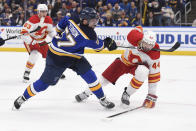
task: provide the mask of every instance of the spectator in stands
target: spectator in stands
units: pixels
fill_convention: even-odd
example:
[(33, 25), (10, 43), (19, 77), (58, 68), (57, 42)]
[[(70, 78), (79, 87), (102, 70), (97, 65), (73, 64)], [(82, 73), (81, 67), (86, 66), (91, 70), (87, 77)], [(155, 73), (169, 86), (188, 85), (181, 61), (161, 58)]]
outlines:
[(112, 16), (115, 22), (117, 22), (120, 17), (123, 10), (119, 5), (117, 2), (112, 9)]
[(48, 15), (51, 16), (52, 8), (53, 8), (52, 5), (53, 4), (48, 4)]
[(130, 10), (131, 6), (129, 2), (127, 1), (129, 0), (122, 0), (122, 1), (119, 5), (125, 12), (127, 16), (130, 14)]
[(97, 12), (101, 12), (103, 4), (103, 2), (101, 1), (99, 1), (96, 6), (95, 8)]
[(112, 11), (112, 9), (113, 7), (111, 3), (110, 2), (107, 6), (109, 11), (113, 12)]
[(140, 5), (140, 0), (130, 0), (130, 1), (135, 3), (136, 7), (139, 7)]
[(61, 11), (62, 15), (63, 16), (67, 16), (65, 15), (69, 12), (67, 8), (66, 7), (66, 3), (62, 3), (62, 8), (58, 10)]
[(83, 7), (88, 7), (95, 8), (96, 6), (97, 1), (95, 0), (82, 0), (82, 7), (85, 8)]
[(29, 6), (26, 12), (27, 18), (30, 18), (30, 14), (34, 14), (33, 7), (34, 6)]
[(12, 21), (11, 20), (12, 14), (8, 11), (4, 13), (2, 21), (3, 25), (7, 26), (11, 26)]
[(152, 11), (154, 15), (154, 19), (156, 24), (155, 26), (162, 26), (163, 25), (162, 22), (162, 14), (161, 10), (164, 5), (164, 1), (162, 0), (149, 0), (148, 7), (149, 7), (149, 11)]
[[(51, 16), (52, 18), (56, 17), (57, 12), (58, 12), (61, 7), (61, 0), (57, 0), (55, 3), (51, 13)], [(66, 3), (66, 5), (67, 5), (67, 4)]]
[(170, 6), (173, 10), (175, 13), (176, 13), (178, 9), (177, 10), (177, 6), (178, 0), (168, 0)]
[(106, 5), (110, 3), (113, 5), (111, 6), (115, 6), (116, 3), (120, 3), (120, 0), (107, 0), (106, 3)]
[(73, 20), (77, 23), (79, 23), (80, 22), (79, 15), (81, 11), (81, 9), (82, 8), (78, 7), (77, 8), (75, 11), (71, 12), (71, 16)]
[(80, 5), (75, 1), (73, 1), (69, 12), (71, 13), (77, 10), (77, 6)]
[(67, 7), (66, 7), (68, 10), (72, 8), (72, 4), (73, 0), (67, 0), (66, 3)]
[(102, 26), (116, 26), (112, 17), (112, 15), (109, 11), (106, 15), (106, 16), (103, 22)]
[(22, 26), (25, 22), (24, 13), (22, 13), (18, 16), (20, 17), (16, 17), (18, 18), (15, 20), (15, 25), (18, 26)]
[(148, 26), (155, 26), (155, 21), (153, 17), (153, 12), (149, 12), (146, 19), (145, 20), (145, 24), (143, 25)]
[(131, 2), (130, 13), (130, 15), (131, 13), (133, 18), (137, 16), (136, 15), (138, 11), (137, 12), (137, 7), (136, 7), (134, 2)]
[(166, 3), (165, 7), (162, 7), (163, 18), (162, 16), (163, 20), (163, 22), (165, 26), (171, 26), (173, 22), (174, 17), (174, 13), (171, 7), (169, 5), (167, 0)]
[(129, 19), (130, 18), (126, 17), (126, 15), (125, 11), (122, 11), (121, 16), (118, 20), (118, 26), (128, 26), (130, 22), (129, 23)]
[(65, 16), (62, 16), (62, 12), (60, 11), (57, 12), (57, 17), (55, 17), (53, 21), (53, 25), (56, 26), (56, 24)]
[(137, 13), (135, 18), (132, 20), (131, 25), (131, 26), (135, 26), (133, 27), (138, 26), (140, 25), (141, 26), (142, 25), (141, 14), (139, 13)]

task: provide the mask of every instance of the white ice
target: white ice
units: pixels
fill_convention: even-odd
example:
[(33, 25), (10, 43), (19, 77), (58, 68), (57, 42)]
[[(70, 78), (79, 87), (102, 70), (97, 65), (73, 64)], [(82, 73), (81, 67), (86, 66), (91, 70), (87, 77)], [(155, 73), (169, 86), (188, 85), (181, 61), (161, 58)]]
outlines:
[[(19, 111), (12, 111), (12, 108), (14, 100), (23, 93), (27, 86), (39, 78), (44, 68), (45, 61), (41, 58), (40, 58), (31, 74), (31, 82), (26, 84), (22, 83), (22, 78), (28, 54), (26, 53), (4, 52), (0, 52), (0, 121), (0, 131), (78, 131), (100, 131), (104, 130), (119, 131), (145, 131), (196, 131), (196, 56), (161, 56), (161, 81), (159, 84), (157, 92), (158, 100), (155, 109), (139, 109), (114, 118), (110, 121), (103, 119), (106, 117), (125, 110), (120, 104), (120, 98), (124, 88), (129, 82), (132, 76), (128, 75), (122, 76), (117, 82), (115, 86), (111, 84), (103, 88), (107, 97), (116, 104), (115, 108), (111, 110), (104, 109), (99, 103), (95, 96), (91, 96), (87, 101), (81, 103), (77, 103), (74, 98), (75, 96), (86, 88), (85, 82), (71, 70), (65, 70), (66, 80), (60, 80), (57, 85), (49, 87), (46, 91), (42, 92), (30, 99), (23, 105)], [(96, 73), (98, 77), (114, 59), (121, 55), (107, 54), (86, 54), (85, 56), (93, 66), (93, 69)], [(147, 93), (147, 83), (144, 84), (131, 98), (131, 104), (128, 109), (134, 108), (140, 106), (145, 98)]]

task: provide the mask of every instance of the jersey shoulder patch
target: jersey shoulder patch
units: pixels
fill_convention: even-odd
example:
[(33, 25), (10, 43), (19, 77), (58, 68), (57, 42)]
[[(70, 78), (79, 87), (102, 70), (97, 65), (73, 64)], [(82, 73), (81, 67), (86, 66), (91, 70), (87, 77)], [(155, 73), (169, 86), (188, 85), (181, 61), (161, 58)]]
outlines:
[[(152, 51), (152, 50), (146, 53), (152, 60), (154, 60), (161, 58), (160, 57), (160, 51)], [(159, 45), (156, 43), (154, 48), (160, 49)]]
[(39, 19), (38, 15), (33, 15), (33, 16), (29, 18), (29, 22), (30, 22), (34, 24), (41, 22), (40, 21), (40, 17)]
[(50, 16), (46, 16), (44, 22), (44, 23), (53, 24), (52, 18)]

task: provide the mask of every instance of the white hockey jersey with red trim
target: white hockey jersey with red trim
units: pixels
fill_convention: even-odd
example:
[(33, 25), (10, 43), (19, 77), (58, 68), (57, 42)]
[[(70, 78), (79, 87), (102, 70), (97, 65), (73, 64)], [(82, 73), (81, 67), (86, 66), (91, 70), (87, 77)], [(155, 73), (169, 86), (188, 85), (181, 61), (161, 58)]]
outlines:
[[(34, 16), (30, 17), (28, 21), (24, 23), (21, 33), (22, 34), (24, 34), (23, 39), (25, 43), (30, 44), (31, 44), (35, 39), (36, 43), (40, 43), (44, 41), (48, 34), (49, 34), (51, 38), (52, 37), (55, 35), (55, 32), (53, 28), (53, 22), (50, 16), (46, 16), (45, 18), (41, 18), (41, 19), (37, 16), (39, 15), (32, 15)], [(39, 25), (42, 28), (36, 32), (29, 34), (28, 34), (29, 32), (34, 30), (38, 28)]]
[[(135, 65), (144, 65), (149, 68), (149, 73), (148, 80), (149, 86), (156, 86), (158, 81), (160, 81), (160, 51), (152, 51), (152, 50), (148, 52), (144, 52), (137, 49), (126, 49), (124, 53), (121, 57), (121, 61), (128, 66)], [(143, 32), (137, 29), (134, 29), (128, 34), (127, 39), (132, 46), (137, 46), (138, 42), (142, 40), (143, 36)], [(159, 45), (156, 43), (154, 48), (159, 48)]]

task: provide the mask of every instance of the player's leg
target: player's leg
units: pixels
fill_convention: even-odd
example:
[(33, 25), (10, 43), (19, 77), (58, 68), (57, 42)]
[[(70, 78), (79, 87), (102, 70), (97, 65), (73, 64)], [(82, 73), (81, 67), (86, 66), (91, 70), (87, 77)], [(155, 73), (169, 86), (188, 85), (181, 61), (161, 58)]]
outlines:
[(124, 104), (129, 105), (130, 103), (129, 99), (131, 95), (135, 93), (142, 85), (144, 81), (148, 78), (149, 70), (146, 66), (142, 65), (138, 65), (135, 71), (135, 75), (134, 76), (131, 80), (131, 82), (127, 85), (129, 86), (125, 87), (124, 91), (121, 98), (121, 102)]
[[(123, 75), (124, 73), (128, 73), (130, 69), (123, 63), (122, 62), (118, 57), (102, 74), (100, 78), (100, 82), (102, 86), (105, 86), (109, 84), (110, 83), (115, 84), (119, 77)], [(75, 96), (75, 97), (78, 102), (80, 102), (88, 98), (92, 93), (93, 92), (89, 91), (89, 89), (86, 89), (85, 91)]]
[(22, 96), (18, 97), (15, 101), (14, 103), (14, 107), (15, 109), (19, 109), (24, 102), (30, 98), (34, 96), (38, 93), (45, 90), (50, 86), (48, 85), (55, 85), (57, 83), (65, 69), (67, 68), (65, 67), (61, 68), (63, 67), (56, 66), (52, 59), (49, 57), (48, 56), (46, 62), (46, 66), (44, 70), (44, 71), (39, 79), (32, 84), (29, 85), (25, 90)]
[(77, 64), (78, 65), (75, 65), (72, 69), (77, 72), (77, 74), (81, 76), (85, 81), (87, 83), (90, 90), (99, 100), (101, 105), (107, 108), (113, 108), (115, 106), (114, 103), (111, 102), (107, 99), (106, 98), (102, 89), (101, 83), (99, 81), (96, 76), (95, 72), (91, 69), (92, 67), (88, 61), (83, 57), (82, 57)]
[(30, 78), (29, 77), (30, 73), (34, 66), (40, 55), (40, 53), (36, 50), (32, 50), (29, 55), (29, 57), (26, 64), (25, 71), (23, 77), (23, 82), (25, 82), (25, 83), (29, 81)]
[[(48, 42), (44, 41), (43, 42), (38, 44), (42, 45), (43, 43), (43, 46), (40, 46), (36, 49), (42, 54), (42, 58), (46, 58), (49, 47), (48, 44), (45, 44)], [(60, 79), (65, 79), (65, 75), (63, 73), (62, 76), (61, 75)]]

